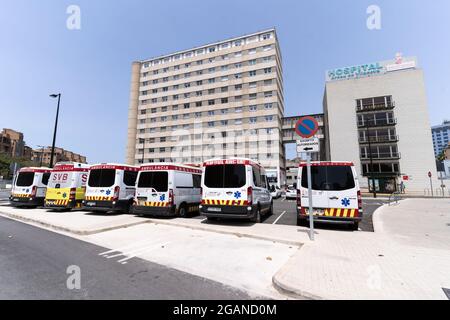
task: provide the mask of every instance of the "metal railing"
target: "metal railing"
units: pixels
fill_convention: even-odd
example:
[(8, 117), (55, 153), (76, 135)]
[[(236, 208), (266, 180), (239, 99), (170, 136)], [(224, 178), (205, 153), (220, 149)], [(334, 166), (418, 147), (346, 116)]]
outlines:
[(394, 117), (394, 119), (371, 120), (361, 121), (357, 121), (357, 125), (359, 128), (364, 127), (368, 127), (372, 128), (373, 127), (396, 125), (397, 121)]
[(372, 111), (382, 110), (386, 110), (393, 109), (395, 106), (395, 102), (390, 102), (392, 103), (387, 103), (377, 104), (367, 105), (357, 106), (356, 109), (357, 112)]
[(361, 137), (359, 137), (359, 142), (362, 143), (368, 143), (370, 139), (371, 144), (372, 143), (377, 143), (390, 142), (394, 142), (398, 141), (398, 135), (394, 135), (388, 136), (389, 135), (385, 135), (381, 136), (372, 136), (368, 138), (367, 136)]
[[(399, 152), (388, 152), (386, 153), (372, 152), (372, 156), (371, 154), (372, 159), (378, 159), (376, 160), (383, 159), (400, 159), (401, 156)], [(361, 156), (361, 160), (368, 160), (370, 159), (370, 155), (368, 151), (367, 154), (362, 154)]]

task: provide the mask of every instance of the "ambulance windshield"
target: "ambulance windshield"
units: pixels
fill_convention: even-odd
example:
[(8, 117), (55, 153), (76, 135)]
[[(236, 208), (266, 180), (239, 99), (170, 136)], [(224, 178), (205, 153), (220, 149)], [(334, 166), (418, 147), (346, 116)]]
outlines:
[[(355, 187), (355, 183), (352, 171), (350, 166), (311, 166), (312, 189), (316, 190), (320, 190), (339, 191), (344, 190), (351, 189)], [(307, 179), (307, 172), (306, 167), (303, 167), (301, 179), (301, 184), (303, 188), (308, 188)]]
[(224, 165), (210, 165), (205, 167), (205, 176), (204, 180), (207, 187), (212, 188), (238, 188), (244, 186), (246, 182), (246, 176), (245, 165), (241, 164), (226, 164)]
[(163, 192), (167, 191), (168, 185), (168, 172), (162, 171), (144, 171), (140, 173), (138, 184), (138, 188), (153, 188), (157, 191), (159, 192)]
[(32, 185), (34, 178), (34, 172), (19, 172), (16, 182), (16, 186), (23, 187), (27, 187)]
[(115, 181), (115, 176), (116, 170), (114, 169), (94, 169), (90, 171), (88, 182), (88, 186), (91, 187), (112, 187)]

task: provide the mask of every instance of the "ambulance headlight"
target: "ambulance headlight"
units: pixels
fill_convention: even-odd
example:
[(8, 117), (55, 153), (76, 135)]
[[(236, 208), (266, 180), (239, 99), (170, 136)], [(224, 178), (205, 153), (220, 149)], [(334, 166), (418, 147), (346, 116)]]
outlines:
[(248, 211), (251, 211), (252, 209), (251, 205), (250, 207), (249, 205), (247, 208)]
[(113, 201), (112, 204), (115, 205), (116, 203), (116, 201)]
[(29, 200), (32, 201), (34, 199), (30, 197)]
[(203, 208), (202, 207), (202, 205), (199, 205), (199, 209)]

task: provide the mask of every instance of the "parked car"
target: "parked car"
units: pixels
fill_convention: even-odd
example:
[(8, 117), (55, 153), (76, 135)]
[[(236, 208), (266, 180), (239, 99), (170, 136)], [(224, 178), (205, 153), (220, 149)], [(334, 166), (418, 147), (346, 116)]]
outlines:
[[(351, 225), (354, 230), (358, 230), (358, 225), (363, 215), (361, 194), (356, 172), (353, 163), (349, 162), (312, 162), (311, 167), (312, 199), (314, 219), (324, 222), (347, 223)], [(299, 166), (297, 188), (297, 224), (300, 225), (305, 223), (309, 218), (309, 205), (307, 175), (306, 164), (301, 163)]]
[(229, 159), (214, 159), (203, 162), (202, 189), (202, 200), (200, 208), (201, 214), (207, 217), (209, 220), (217, 218), (234, 218), (249, 219), (254, 222), (260, 222), (262, 214), (270, 215), (273, 211), (273, 204), (266, 175), (265, 170), (258, 162), (244, 158), (233, 158)]
[(126, 213), (130, 212), (133, 203), (135, 191), (135, 184), (138, 173), (139, 167), (121, 164), (104, 163), (102, 164), (92, 165), (89, 170), (87, 185), (86, 189), (85, 198), (82, 202), (83, 209), (93, 211), (101, 211), (105, 212), (112, 211), (121, 211)]
[(40, 167), (25, 167), (20, 169), (14, 178), (10, 198), (10, 202), (12, 206), (21, 206), (32, 207), (43, 206), (48, 182), (52, 170), (50, 168)]
[(286, 190), (285, 195), (286, 199), (296, 199), (297, 197), (297, 192), (294, 186), (293, 185), (289, 185)]
[(176, 215), (185, 217), (194, 212), (198, 212), (201, 199), (201, 176), (202, 172), (200, 168), (180, 164), (154, 163), (155, 164), (143, 165), (140, 167), (137, 179), (137, 184), (135, 201), (132, 210), (133, 213), (144, 215), (157, 215), (172, 216)]
[(272, 185), (270, 190), (272, 198), (275, 199), (280, 198), (282, 194), (282, 192), (280, 188), (278, 186)]

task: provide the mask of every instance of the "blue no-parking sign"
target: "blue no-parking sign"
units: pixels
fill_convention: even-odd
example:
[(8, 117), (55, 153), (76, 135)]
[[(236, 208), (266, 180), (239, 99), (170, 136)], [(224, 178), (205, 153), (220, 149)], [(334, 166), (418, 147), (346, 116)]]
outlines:
[(310, 116), (306, 116), (301, 118), (296, 122), (295, 129), (296, 133), (300, 136), (304, 138), (309, 138), (315, 135), (318, 130), (319, 126), (317, 120), (314, 118)]

